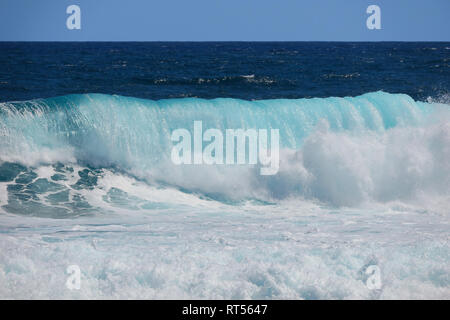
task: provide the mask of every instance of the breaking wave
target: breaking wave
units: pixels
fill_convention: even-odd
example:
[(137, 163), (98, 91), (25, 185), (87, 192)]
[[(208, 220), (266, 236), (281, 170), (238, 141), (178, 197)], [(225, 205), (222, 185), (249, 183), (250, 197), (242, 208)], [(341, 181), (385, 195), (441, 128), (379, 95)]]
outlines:
[[(401, 202), (421, 206), (431, 211), (444, 212), (450, 205), (450, 114), (448, 104), (435, 102), (417, 102), (407, 95), (376, 92), (354, 97), (248, 101), (224, 98), (209, 100), (193, 98), (152, 101), (128, 97), (97, 94), (73, 95), (21, 102), (0, 103), (0, 182), (3, 194), (0, 198), (2, 209), (12, 213), (51, 212), (50, 216), (59, 217), (96, 212), (95, 208), (110, 204), (151, 209), (157, 208), (177, 201), (167, 198), (165, 204), (145, 200), (145, 195), (137, 196), (138, 191), (103, 182), (107, 177), (116, 179), (131, 179), (148, 187), (174, 189), (179, 193), (232, 203), (250, 200), (273, 202), (297, 198), (333, 206), (359, 206), (368, 203), (382, 203)], [(195, 120), (202, 120), (204, 128), (231, 129), (280, 129), (280, 170), (275, 176), (260, 176), (258, 166), (194, 165), (175, 166), (170, 159), (172, 144), (170, 139), (172, 131), (179, 128), (191, 130)], [(98, 201), (87, 201), (86, 189), (98, 193)]]

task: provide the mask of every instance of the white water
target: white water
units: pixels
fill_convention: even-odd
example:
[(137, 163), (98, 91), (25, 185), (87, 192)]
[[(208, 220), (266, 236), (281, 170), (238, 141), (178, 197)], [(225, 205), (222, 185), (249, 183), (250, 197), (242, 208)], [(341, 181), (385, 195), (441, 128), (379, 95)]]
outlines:
[[(299, 200), (284, 200), (272, 205), (247, 202), (239, 205), (228, 205), (171, 189), (160, 189), (124, 176), (108, 173), (100, 180), (98, 190), (82, 192), (91, 204), (102, 204), (105, 211), (99, 215), (72, 219), (51, 219), (3, 214), (1, 218), (0, 253), (0, 298), (76, 298), (113, 298), (160, 299), (187, 298), (210, 299), (214, 298), (247, 299), (356, 299), (414, 299), (421, 298), (446, 299), (450, 298), (449, 239), (449, 220), (447, 215), (423, 211), (401, 202), (352, 208), (334, 208)], [(141, 199), (134, 204), (167, 203), (168, 207), (149, 210), (134, 208), (125, 209), (119, 200), (107, 207), (102, 197), (111, 187), (120, 188)], [(380, 267), (382, 288), (378, 290), (368, 289), (364, 272), (368, 264)], [(69, 276), (65, 271), (68, 265), (79, 265), (82, 273), (80, 290), (69, 290), (65, 284)]]

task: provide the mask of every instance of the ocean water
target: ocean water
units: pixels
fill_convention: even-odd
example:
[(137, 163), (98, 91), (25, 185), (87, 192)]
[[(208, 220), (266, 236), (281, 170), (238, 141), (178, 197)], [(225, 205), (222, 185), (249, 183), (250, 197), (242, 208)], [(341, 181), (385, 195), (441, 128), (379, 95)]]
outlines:
[[(450, 98), (450, 43), (0, 43), (0, 298), (51, 298), (222, 299), (450, 299)], [(258, 165), (174, 165), (171, 160), (171, 133), (180, 127), (192, 130), (194, 121), (202, 121), (204, 129), (280, 129), (280, 166), (277, 175), (261, 176)], [(79, 290), (67, 286), (68, 266), (77, 265), (82, 273)]]

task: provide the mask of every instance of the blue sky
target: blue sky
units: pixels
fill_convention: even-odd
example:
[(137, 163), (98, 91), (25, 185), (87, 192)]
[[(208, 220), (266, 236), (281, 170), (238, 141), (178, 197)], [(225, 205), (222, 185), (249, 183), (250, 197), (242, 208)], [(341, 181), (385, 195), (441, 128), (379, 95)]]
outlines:
[[(450, 0), (256, 0), (64, 0), (0, 0), (0, 41), (231, 41), (272, 41), (450, 41)], [(66, 25), (66, 8), (73, 3), (81, 7), (81, 30), (67, 30)], [(366, 26), (366, 8), (373, 3), (381, 8), (381, 30), (368, 30)]]

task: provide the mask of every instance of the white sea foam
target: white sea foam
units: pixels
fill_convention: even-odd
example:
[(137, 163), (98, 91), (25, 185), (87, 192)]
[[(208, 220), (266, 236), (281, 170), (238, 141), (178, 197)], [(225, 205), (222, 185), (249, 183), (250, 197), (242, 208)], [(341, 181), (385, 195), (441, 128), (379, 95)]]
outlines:
[[(241, 208), (212, 205), (185, 210), (162, 210), (134, 215), (124, 211), (122, 215), (56, 222), (52, 219), (2, 218), (2, 240), (0, 244), (0, 298), (102, 298), (171, 299), (175, 298), (222, 299), (319, 299), (375, 299), (418, 299), (422, 298), (447, 299), (450, 294), (449, 273), (448, 220), (439, 216), (408, 211), (346, 210), (335, 210), (296, 201), (290, 201), (274, 206), (248, 205)], [(367, 286), (364, 271), (368, 264), (380, 267), (382, 286), (380, 290), (370, 290)], [(80, 291), (65, 288), (67, 266), (77, 264), (82, 272)]]

